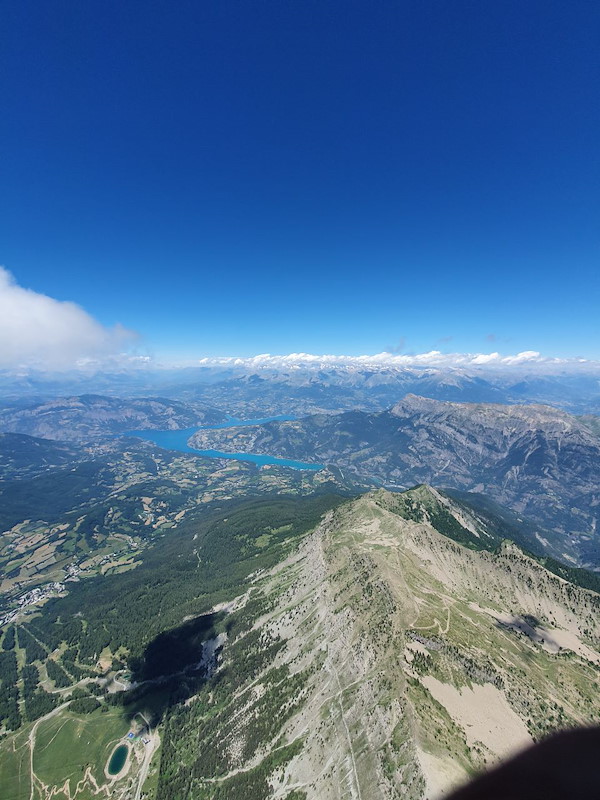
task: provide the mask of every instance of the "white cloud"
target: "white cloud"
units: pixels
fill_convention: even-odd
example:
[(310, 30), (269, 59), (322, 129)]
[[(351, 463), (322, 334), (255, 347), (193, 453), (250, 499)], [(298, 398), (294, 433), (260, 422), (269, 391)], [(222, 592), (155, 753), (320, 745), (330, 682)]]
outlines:
[(378, 354), (353, 356), (341, 355), (319, 355), (303, 353), (294, 353), (286, 355), (262, 354), (247, 358), (229, 357), (200, 359), (198, 363), (204, 366), (230, 366), (251, 369), (264, 369), (341, 367), (398, 368), (432, 368), (463, 369), (520, 367), (524, 368), (535, 367), (550, 369), (557, 368), (579, 368), (586, 367), (593, 371), (600, 368), (599, 362), (577, 358), (564, 359), (544, 356), (536, 351), (526, 351), (511, 355), (502, 355), (498, 352), (486, 353), (443, 353), (437, 349), (422, 354), (402, 354), (383, 352)]
[(50, 369), (62, 369), (80, 365), (89, 359), (98, 360), (120, 353), (136, 338), (136, 334), (118, 325), (112, 328), (104, 327), (82, 308), (75, 303), (58, 300), (22, 287), (17, 284), (10, 272), (0, 266), (0, 369), (33, 366)]

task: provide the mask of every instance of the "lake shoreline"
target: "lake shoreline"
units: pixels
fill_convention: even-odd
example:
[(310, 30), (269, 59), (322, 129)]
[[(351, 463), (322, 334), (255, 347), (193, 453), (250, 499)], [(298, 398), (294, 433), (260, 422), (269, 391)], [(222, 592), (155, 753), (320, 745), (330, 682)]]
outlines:
[(272, 465), (277, 466), (282, 466), (297, 470), (318, 471), (324, 469), (326, 465), (303, 462), (261, 454), (243, 453), (232, 453), (210, 449), (206, 450), (200, 450), (190, 447), (188, 443), (190, 438), (199, 430), (205, 430), (241, 427), (264, 424), (273, 421), (293, 421), (296, 417), (282, 415), (262, 419), (240, 420), (233, 418), (226, 422), (213, 425), (203, 425), (192, 428), (176, 430), (157, 430), (151, 429), (126, 431), (120, 436), (132, 436), (151, 442), (165, 449), (198, 455), (208, 458), (236, 460), (254, 463), (259, 467)]

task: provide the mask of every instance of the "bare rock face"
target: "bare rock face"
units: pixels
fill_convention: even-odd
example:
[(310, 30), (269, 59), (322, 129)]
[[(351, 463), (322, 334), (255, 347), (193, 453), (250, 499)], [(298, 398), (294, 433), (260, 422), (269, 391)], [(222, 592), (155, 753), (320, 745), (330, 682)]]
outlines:
[(600, 439), (573, 415), (547, 406), (448, 403), (410, 395), (387, 411), (378, 413), (352, 412), (336, 415), (317, 415), (293, 422), (276, 422), (249, 428), (199, 432), (193, 439), (193, 447), (261, 453), (334, 465), (366, 479), (374, 479), (391, 488), (405, 488), (420, 483), (485, 494), (545, 527), (549, 532), (545, 545), (555, 556), (593, 567), (600, 567), (600, 537), (595, 530), (600, 500)]

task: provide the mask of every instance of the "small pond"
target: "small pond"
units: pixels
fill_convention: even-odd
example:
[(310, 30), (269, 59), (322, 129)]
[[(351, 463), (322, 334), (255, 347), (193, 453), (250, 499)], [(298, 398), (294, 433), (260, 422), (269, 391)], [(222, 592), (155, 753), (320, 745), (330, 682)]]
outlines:
[(127, 759), (129, 751), (129, 747), (125, 744), (121, 744), (112, 753), (108, 766), (108, 773), (112, 776), (117, 775), (123, 768)]

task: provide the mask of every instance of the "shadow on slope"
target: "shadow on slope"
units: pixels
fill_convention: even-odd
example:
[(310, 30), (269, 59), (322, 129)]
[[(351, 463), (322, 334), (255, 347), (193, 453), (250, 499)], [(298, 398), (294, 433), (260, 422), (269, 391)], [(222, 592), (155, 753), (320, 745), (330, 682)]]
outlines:
[(195, 694), (212, 671), (212, 657), (216, 637), (226, 629), (225, 620), (226, 614), (222, 612), (206, 614), (185, 622), (181, 626), (161, 633), (149, 643), (141, 657), (132, 659), (130, 663), (132, 689), (112, 695), (112, 703), (122, 705), (124, 714), (130, 719), (137, 712), (143, 713), (153, 727), (159, 724), (171, 706), (183, 703)]

